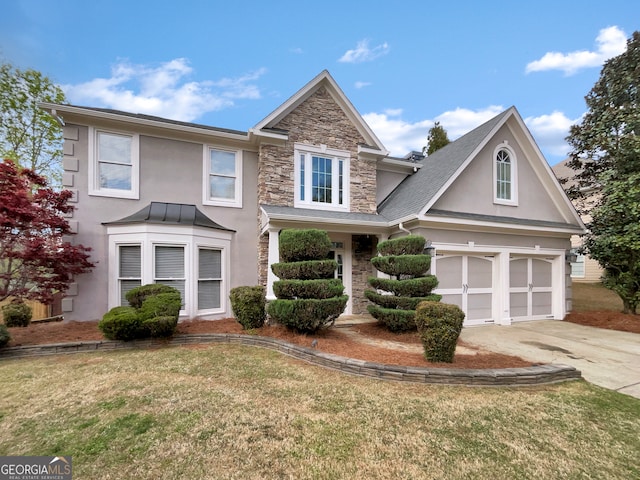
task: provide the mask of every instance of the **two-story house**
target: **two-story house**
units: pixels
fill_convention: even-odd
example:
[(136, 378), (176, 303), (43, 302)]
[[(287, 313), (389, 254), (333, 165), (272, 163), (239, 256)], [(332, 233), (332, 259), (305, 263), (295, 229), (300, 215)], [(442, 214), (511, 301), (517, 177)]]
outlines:
[(215, 319), (233, 316), (227, 294), (234, 286), (264, 284), (270, 298), (275, 277), (268, 266), (278, 261), (278, 232), (288, 228), (319, 228), (327, 231), (332, 239), (338, 271), (350, 298), (345, 314), (366, 313), (367, 277), (377, 274), (369, 262), (379, 241), (412, 233), (427, 237), (434, 259), (431, 270), (441, 280), (438, 289), (445, 302), (457, 304), (467, 313), (466, 325), (485, 323), (509, 324), (514, 321), (547, 318), (562, 319), (570, 306), (570, 281), (567, 261), (571, 235), (581, 233), (584, 227), (515, 108), (511, 108), (426, 158), (414, 152), (403, 158), (393, 158), (326, 70), (322, 72), (249, 131), (237, 131), (106, 109), (50, 104), (41, 105), (64, 123), (64, 186), (74, 192), (75, 211), (70, 221), (77, 233), (73, 241), (92, 247), (97, 266), (91, 273), (78, 277), (62, 303), (67, 320), (98, 320), (109, 308), (126, 303), (125, 292), (138, 285), (160, 281), (177, 287), (183, 295), (183, 318)]

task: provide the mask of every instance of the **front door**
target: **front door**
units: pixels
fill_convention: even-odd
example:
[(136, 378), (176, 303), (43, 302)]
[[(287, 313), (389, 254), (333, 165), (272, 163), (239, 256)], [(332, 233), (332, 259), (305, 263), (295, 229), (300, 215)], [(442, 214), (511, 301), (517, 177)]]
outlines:
[(441, 302), (457, 305), (466, 313), (464, 325), (476, 325), (494, 322), (493, 307), (493, 268), (494, 256), (488, 255), (438, 254), (435, 258), (434, 266), (432, 270), (439, 280), (439, 284), (435, 292), (443, 296)]

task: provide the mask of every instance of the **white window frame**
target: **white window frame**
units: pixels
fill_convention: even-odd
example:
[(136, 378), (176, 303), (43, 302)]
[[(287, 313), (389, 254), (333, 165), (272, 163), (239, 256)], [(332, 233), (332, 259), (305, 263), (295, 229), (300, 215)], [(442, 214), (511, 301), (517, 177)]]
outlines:
[[(88, 165), (89, 183), (88, 181), (89, 195), (131, 199), (139, 199), (139, 184), (140, 142), (139, 135), (131, 132), (89, 127), (88, 134), (88, 154), (89, 158)], [(97, 138), (100, 133), (123, 136), (131, 138), (131, 189), (127, 190), (108, 188), (103, 188), (100, 186), (99, 169), (98, 143)]]
[[(243, 158), (242, 151), (238, 150), (210, 145), (204, 145), (203, 152), (203, 205), (219, 206), (237, 208), (242, 208), (243, 186), (243, 180), (242, 176), (243, 168)], [(210, 163), (210, 151), (215, 150), (235, 154), (235, 171), (234, 176), (211, 172)], [(234, 198), (230, 199), (211, 196), (210, 176), (225, 176), (231, 178), (235, 178), (235, 189)]]
[[(316, 146), (307, 144), (295, 143), (294, 148), (294, 206), (298, 208), (303, 208), (342, 211), (349, 211), (350, 207), (350, 153), (346, 151), (329, 148), (325, 145)], [(319, 156), (332, 160), (332, 203), (316, 202), (312, 202), (312, 156)], [(305, 155), (304, 180), (305, 190), (304, 199), (302, 199), (300, 194), (301, 162), (301, 155)], [(338, 192), (339, 188), (339, 161), (343, 161), (342, 190), (343, 203), (339, 204), (339, 196)]]
[[(224, 252), (219, 248), (214, 248), (208, 245), (197, 245), (195, 251), (196, 256), (195, 263), (197, 267), (196, 274), (196, 304), (199, 311), (200, 311), (199, 306), (200, 286), (201, 282), (220, 281), (220, 303), (222, 304), (223, 301), (222, 296), (222, 287), (224, 283)], [(202, 277), (200, 270), (200, 253), (202, 250), (217, 251), (221, 253), (221, 268), (220, 277)]]
[[(141, 285), (155, 283), (155, 246), (171, 246), (184, 247), (185, 263), (185, 290), (182, 309), (179, 315), (183, 318), (198, 318), (209, 319), (226, 318), (232, 316), (230, 304), (228, 300), (230, 288), (230, 261), (232, 232), (188, 226), (168, 226), (153, 224), (139, 224), (135, 225), (112, 225), (107, 228), (109, 243), (109, 278), (108, 309), (120, 305), (119, 247), (126, 245), (141, 245)], [(201, 248), (213, 249), (221, 251), (221, 269), (220, 308), (198, 310), (198, 253)]]
[[(507, 140), (496, 147), (493, 153), (492, 159), (493, 169), (493, 181), (494, 203), (503, 205), (514, 206), (518, 206), (518, 191), (517, 187), (518, 183), (517, 166), (517, 159), (515, 153), (511, 147), (509, 146)], [(499, 198), (498, 195), (498, 163), (497, 158), (500, 151), (506, 151), (509, 156), (510, 162), (510, 199)]]
[[(117, 274), (118, 278), (117, 280), (118, 286), (117, 284), (118, 305), (129, 305), (125, 298), (122, 297), (122, 281), (135, 281), (139, 282), (140, 287), (142, 284), (142, 269), (143, 247), (140, 243), (124, 243), (118, 245), (116, 250), (117, 252)], [(121, 267), (122, 251), (122, 247), (138, 247), (140, 250), (140, 275), (135, 277), (131, 276), (122, 276)]]

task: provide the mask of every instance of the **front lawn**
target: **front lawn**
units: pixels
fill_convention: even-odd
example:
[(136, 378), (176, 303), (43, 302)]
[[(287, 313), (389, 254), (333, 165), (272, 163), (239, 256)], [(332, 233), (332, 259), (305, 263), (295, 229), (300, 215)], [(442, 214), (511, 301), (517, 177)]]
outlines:
[(209, 345), (181, 348), (72, 355), (0, 361), (0, 455), (73, 455), (74, 479), (126, 478), (251, 479), (293, 478), (346, 479), (352, 478), (525, 479), (592, 478), (621, 479), (640, 478), (640, 400), (577, 381), (551, 386), (512, 388), (440, 387), (389, 382), (353, 377), (306, 364), (271, 351), (239, 346)]

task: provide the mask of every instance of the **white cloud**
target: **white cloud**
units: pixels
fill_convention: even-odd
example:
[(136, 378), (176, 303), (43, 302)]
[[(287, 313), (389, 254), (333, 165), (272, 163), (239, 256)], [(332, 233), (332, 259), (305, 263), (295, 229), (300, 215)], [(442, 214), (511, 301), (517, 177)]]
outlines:
[(354, 85), (356, 89), (360, 89), (371, 85), (373, 84), (370, 82), (360, 81), (356, 81)]
[(386, 42), (370, 49), (369, 44), (369, 40), (365, 39), (358, 42), (355, 49), (348, 50), (344, 54), (338, 61), (344, 63), (360, 63), (374, 60), (379, 57), (388, 54), (390, 50), (389, 46)]
[[(420, 120), (412, 123), (402, 119), (402, 109), (387, 110), (382, 113), (368, 113), (362, 116), (390, 152), (391, 156), (401, 157), (414, 150), (421, 150), (427, 143), (428, 130), (438, 121), (447, 132), (448, 137), (452, 141), (467, 133), (505, 110), (504, 106), (493, 105), (477, 110), (462, 108), (444, 112), (432, 119)], [(567, 118), (562, 112), (555, 111), (551, 114), (525, 118), (525, 122), (532, 133), (537, 144), (547, 156), (565, 157), (570, 148), (564, 139), (568, 135), (570, 126), (580, 121)], [(551, 163), (555, 163), (553, 158), (548, 158)]]
[(75, 104), (97, 106), (153, 115), (184, 121), (192, 121), (209, 112), (231, 107), (236, 99), (260, 99), (260, 89), (253, 83), (265, 73), (265, 68), (238, 78), (226, 78), (216, 81), (186, 81), (193, 71), (185, 58), (177, 58), (157, 66), (131, 64), (124, 60), (112, 66), (110, 78), (97, 78), (81, 84), (62, 86), (69, 101)]
[(551, 70), (560, 70), (564, 71), (566, 75), (572, 75), (581, 69), (601, 66), (605, 61), (622, 53), (626, 50), (626, 46), (627, 36), (624, 31), (615, 26), (601, 29), (596, 39), (596, 51), (581, 50), (564, 54), (559, 52), (548, 52), (541, 59), (528, 63), (526, 67), (526, 73)]

